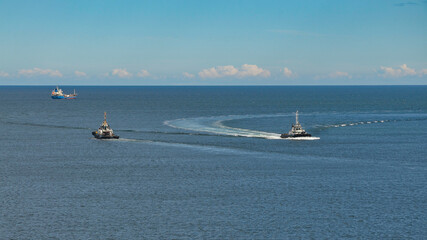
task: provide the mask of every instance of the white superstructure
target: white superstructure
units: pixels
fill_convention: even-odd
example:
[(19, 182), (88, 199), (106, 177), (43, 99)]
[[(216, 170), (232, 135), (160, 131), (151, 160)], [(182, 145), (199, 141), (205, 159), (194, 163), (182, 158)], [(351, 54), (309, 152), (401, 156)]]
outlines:
[(292, 127), (290, 131), (289, 130), (289, 135), (302, 134), (306, 133), (306, 132), (302, 127), (298, 120), (298, 109), (296, 112), (296, 123), (292, 125)]
[(308, 137), (312, 135), (310, 134), (308, 134), (302, 127), (298, 120), (298, 109), (296, 112), (296, 123), (294, 124), (292, 124), (292, 128), (291, 129), (288, 133), (289, 134), (283, 133), (285, 134), (281, 134), (281, 138), (285, 138), (300, 137)]
[(106, 112), (104, 112), (104, 120), (101, 125), (97, 131), (91, 133), (97, 138), (118, 138), (120, 137), (116, 135), (115, 136), (113, 131), (109, 125), (106, 120)]

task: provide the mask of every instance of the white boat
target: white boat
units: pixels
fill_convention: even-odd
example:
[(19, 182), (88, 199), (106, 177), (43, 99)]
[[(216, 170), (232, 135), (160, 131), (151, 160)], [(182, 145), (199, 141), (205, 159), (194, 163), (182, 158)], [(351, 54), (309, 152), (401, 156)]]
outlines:
[(104, 112), (104, 120), (101, 125), (97, 131), (93, 131), (92, 134), (95, 138), (100, 139), (119, 139), (119, 136), (115, 135), (113, 131), (109, 125), (106, 120), (106, 112)]
[(311, 134), (307, 133), (302, 127), (298, 120), (298, 109), (296, 112), (296, 122), (297, 123), (293, 124), (291, 129), (288, 133), (284, 133), (279, 137), (284, 138), (288, 138), (305, 137), (311, 137)]

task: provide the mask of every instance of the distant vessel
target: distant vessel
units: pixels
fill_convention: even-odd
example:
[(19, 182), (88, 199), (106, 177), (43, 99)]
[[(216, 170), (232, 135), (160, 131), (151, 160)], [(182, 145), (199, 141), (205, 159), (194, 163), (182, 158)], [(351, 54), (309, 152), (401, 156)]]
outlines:
[(54, 99), (75, 99), (77, 95), (74, 89), (74, 93), (72, 94), (64, 94), (62, 90), (57, 86), (53, 91), (52, 89), (51, 98)]
[(104, 120), (101, 125), (97, 131), (93, 131), (92, 134), (95, 138), (100, 139), (119, 139), (119, 136), (115, 135), (114, 135), (113, 131), (108, 124), (106, 120), (106, 112), (104, 112)]
[(303, 129), (298, 120), (298, 109), (296, 112), (296, 123), (292, 125), (292, 126), (291, 130), (287, 133), (284, 133), (279, 137), (284, 138), (288, 138), (305, 137), (311, 137), (311, 134), (308, 133)]

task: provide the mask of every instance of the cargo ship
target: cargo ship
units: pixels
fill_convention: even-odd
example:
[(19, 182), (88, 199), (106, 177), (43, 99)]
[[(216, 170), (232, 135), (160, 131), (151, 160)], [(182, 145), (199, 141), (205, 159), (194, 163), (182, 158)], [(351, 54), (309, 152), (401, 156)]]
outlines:
[(54, 99), (74, 99), (78, 96), (77, 95), (74, 89), (74, 93), (70, 94), (64, 94), (62, 90), (58, 86), (53, 90), (52, 90), (51, 94), (51, 98)]

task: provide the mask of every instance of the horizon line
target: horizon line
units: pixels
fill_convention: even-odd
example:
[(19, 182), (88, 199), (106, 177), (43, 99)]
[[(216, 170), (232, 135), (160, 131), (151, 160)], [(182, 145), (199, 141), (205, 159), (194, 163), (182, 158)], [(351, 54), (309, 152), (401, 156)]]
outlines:
[(23, 85), (25, 84), (15, 85), (11, 85), (5, 84), (7, 85), (0, 85), (0, 87), (34, 87), (57, 86), (63, 86), (86, 87), (279, 87), (286, 87), (297, 86), (306, 87), (315, 86), (319, 87), (326, 86), (324, 87), (331, 86), (344, 86), (342, 87), (351, 86), (427, 86), (427, 84), (340, 84), (342, 85), (336, 84), (330, 84), (314, 85), (316, 84), (296, 85), (291, 84), (289, 85), (273, 85), (275, 84), (269, 85), (270, 84), (262, 85), (217, 85), (169, 85), (81, 85), (59, 84), (61, 85), (55, 84), (43, 84), (37, 85), (33, 84)]

